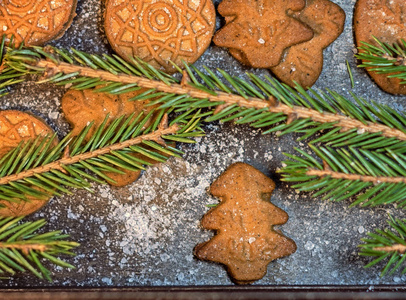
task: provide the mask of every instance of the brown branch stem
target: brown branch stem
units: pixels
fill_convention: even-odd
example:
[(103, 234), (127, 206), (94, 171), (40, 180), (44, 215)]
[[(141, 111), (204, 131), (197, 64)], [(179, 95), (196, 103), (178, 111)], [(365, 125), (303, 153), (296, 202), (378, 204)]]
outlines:
[(28, 243), (4, 243), (0, 242), (0, 249), (6, 249), (4, 248), (12, 249), (16, 249), (21, 250), (24, 254), (28, 254), (30, 250), (38, 251), (43, 252), (47, 250), (48, 248), (48, 246), (43, 244), (35, 243), (32, 244)]
[[(386, 54), (382, 56), (384, 58), (390, 61), (392, 61), (396, 60), (396, 62), (394, 64), (395, 66), (406, 65), (406, 58), (403, 56), (393, 56)], [(377, 57), (379, 57), (378, 55)]]
[(154, 141), (159, 142), (162, 136), (166, 135), (175, 134), (179, 130), (179, 126), (176, 124), (162, 130), (162, 128), (148, 134), (141, 136), (119, 143), (108, 146), (97, 150), (76, 155), (71, 157), (71, 156), (66, 157), (64, 156), (60, 159), (56, 161), (50, 163), (43, 166), (38, 167), (16, 174), (11, 175), (0, 178), (0, 185), (4, 185), (13, 182), (29, 177), (33, 176), (37, 174), (45, 173), (55, 169), (64, 170), (62, 166), (71, 165), (77, 163), (81, 161), (97, 157), (101, 155), (107, 154), (112, 151), (119, 150), (135, 145), (142, 143), (142, 141)]
[(324, 112), (321, 113), (315, 110), (297, 106), (292, 107), (278, 102), (273, 96), (266, 101), (256, 98), (250, 98), (246, 99), (241, 96), (218, 91), (217, 95), (212, 95), (206, 92), (184, 84), (176, 84), (168, 85), (162, 82), (141, 77), (124, 74), (115, 75), (107, 71), (90, 69), (92, 68), (78, 66), (65, 63), (55, 64), (54, 62), (45, 60), (39, 60), (36, 67), (44, 68), (54, 74), (61, 72), (65, 74), (69, 74), (75, 72), (79, 72), (81, 76), (96, 78), (103, 80), (127, 84), (134, 83), (143, 88), (152, 89), (162, 92), (178, 94), (178, 95), (185, 94), (198, 99), (207, 99), (212, 102), (223, 102), (228, 105), (238, 104), (240, 107), (260, 109), (268, 108), (270, 112), (276, 113), (280, 113), (302, 119), (311, 119), (316, 122), (324, 123), (331, 122), (336, 122), (335, 126), (340, 127), (344, 130), (356, 128), (363, 132), (376, 133), (381, 132), (383, 136), (390, 138), (394, 137), (400, 140), (406, 140), (406, 134), (399, 130), (380, 124), (369, 122), (365, 124), (352, 118), (341, 115)]
[(381, 177), (367, 176), (355, 174), (349, 174), (338, 172), (337, 172), (330, 170), (325, 170), (311, 169), (306, 172), (306, 175), (311, 176), (325, 177), (330, 176), (331, 178), (338, 179), (344, 179), (354, 181), (356, 181), (371, 182), (375, 184), (384, 183), (406, 183), (406, 177)]
[(378, 251), (391, 252), (395, 251), (401, 254), (404, 254), (406, 251), (406, 245), (399, 244), (395, 244), (395, 245), (383, 247), (374, 247), (373, 250)]

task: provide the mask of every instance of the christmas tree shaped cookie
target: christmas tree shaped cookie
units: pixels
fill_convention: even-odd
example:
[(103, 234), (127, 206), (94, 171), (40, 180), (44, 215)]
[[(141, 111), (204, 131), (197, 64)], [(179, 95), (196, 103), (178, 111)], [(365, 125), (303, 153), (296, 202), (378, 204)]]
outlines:
[(260, 279), (266, 274), (268, 264), (275, 259), (292, 254), (296, 251), (296, 245), (294, 241), (273, 230), (273, 225), (278, 225), (286, 223), (288, 219), (288, 214), (268, 201), (275, 187), (274, 182), (252, 166), (242, 163), (234, 163), (210, 186), (210, 192), (215, 196), (220, 198), (221, 202), (218, 206), (212, 209), (203, 217), (202, 225), (205, 229), (216, 230), (217, 234), (210, 240), (195, 247), (195, 254), (197, 258), (220, 263), (226, 265), (229, 273), (233, 280), (239, 284), (247, 284)]

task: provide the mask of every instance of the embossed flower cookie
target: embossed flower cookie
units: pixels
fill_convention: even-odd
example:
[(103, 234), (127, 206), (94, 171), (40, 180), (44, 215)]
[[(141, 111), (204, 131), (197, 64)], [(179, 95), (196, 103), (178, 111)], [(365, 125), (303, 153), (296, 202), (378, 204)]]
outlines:
[[(402, 40), (406, 40), (406, 4), (405, 0), (393, 0), (389, 1), (375, 0), (358, 0), (355, 6), (354, 19), (354, 27), (356, 43), (358, 47), (362, 46), (362, 42), (366, 42), (375, 45), (376, 43), (371, 36), (374, 36), (384, 43), (393, 44)], [(381, 74), (371, 71), (367, 68), (368, 73), (380, 88), (389, 93), (396, 94), (406, 94), (406, 85), (399, 83), (403, 80), (396, 78), (388, 78), (388, 74)]]
[(215, 28), (215, 10), (211, 0), (130, 0), (106, 0), (105, 29), (107, 37), (114, 50), (126, 60), (134, 56), (139, 57), (153, 66), (164, 70), (169, 73), (174, 73), (176, 70), (169, 61), (181, 65), (183, 60), (189, 63), (195, 62), (204, 52), (210, 44)]
[(213, 40), (216, 45), (229, 48), (230, 54), (242, 63), (255, 68), (269, 68), (280, 80), (293, 87), (295, 81), (304, 87), (311, 87), (318, 78), (322, 70), (323, 62), (323, 50), (335, 40), (342, 32), (344, 27), (345, 15), (344, 11), (337, 5), (328, 0), (301, 0), (287, 1), (283, 0), (269, 1), (247, 0), (225, 0), (220, 3), (218, 10), (221, 15), (225, 17), (226, 25), (216, 33)]
[(51, 40), (61, 37), (66, 30), (70, 26), (75, 15), (77, 0), (2, 0), (0, 3), (0, 35), (6, 34), (9, 37), (14, 36), (15, 45), (19, 45), (23, 40), (25, 44), (32, 45), (42, 45)]
[[(20, 142), (34, 139), (38, 136), (43, 136), (52, 135), (54, 132), (44, 121), (30, 114), (19, 111), (9, 110), (4, 111), (0, 111), (0, 158), (7, 154), (12, 149), (18, 146)], [(5, 207), (0, 207), (0, 216), (21, 216), (31, 214), (39, 209), (48, 202), (49, 198), (45, 199), (40, 199), (29, 195), (28, 201), (20, 200), (19, 202), (1, 201), (0, 199), (0, 204)], [(57, 142), (55, 139), (55, 146)], [(39, 189), (34, 187), (34, 189)]]

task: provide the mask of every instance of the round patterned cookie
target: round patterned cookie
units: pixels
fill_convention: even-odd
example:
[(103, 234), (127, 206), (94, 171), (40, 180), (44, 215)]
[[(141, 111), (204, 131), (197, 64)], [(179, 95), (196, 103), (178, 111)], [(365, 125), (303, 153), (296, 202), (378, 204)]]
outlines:
[[(53, 134), (53, 130), (42, 120), (30, 114), (19, 111), (9, 110), (4, 111), (0, 111), (0, 157), (4, 156), (9, 151), (17, 146), (22, 141), (33, 139), (40, 135), (44, 136)], [(0, 208), (0, 216), (21, 216), (30, 214), (36, 211), (48, 202), (49, 198), (45, 200), (28, 197), (29, 201), (12, 202), (6, 201), (0, 201), (0, 204), (5, 206), (4, 208)]]
[(157, 68), (160, 68), (172, 74), (176, 70), (168, 61), (181, 65), (183, 60), (189, 63), (195, 62), (204, 52), (210, 44), (215, 28), (215, 10), (211, 0), (133, 0), (129, 1), (121, 0), (108, 0), (106, 4), (105, 23), (105, 29), (107, 37), (114, 50), (125, 59), (135, 56), (140, 58)]
[(0, 35), (6, 34), (8, 38), (14, 36), (15, 45), (19, 45), (23, 40), (25, 44), (32, 45), (42, 45), (51, 40), (61, 36), (71, 24), (76, 11), (77, 0), (5, 0), (0, 2)]

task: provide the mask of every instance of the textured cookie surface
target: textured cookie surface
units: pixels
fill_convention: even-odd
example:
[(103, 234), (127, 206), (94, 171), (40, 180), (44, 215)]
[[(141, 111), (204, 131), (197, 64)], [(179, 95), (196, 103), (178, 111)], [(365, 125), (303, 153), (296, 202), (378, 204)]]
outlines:
[(313, 38), (306, 42), (293, 46), (287, 50), (281, 63), (270, 69), (281, 81), (294, 87), (294, 80), (303, 87), (307, 88), (312, 86), (318, 78), (323, 68), (323, 50), (335, 40), (342, 32), (344, 28), (345, 16), (345, 12), (337, 5), (328, 0), (308, 0), (305, 8), (302, 12), (298, 13), (298, 19), (309, 26), (313, 30), (314, 34)]
[[(53, 130), (42, 120), (30, 114), (19, 111), (7, 110), (5, 111), (0, 111), (0, 157), (4, 156), (10, 150), (18, 146), (21, 141), (33, 140), (38, 136), (48, 136), (53, 134)], [(1, 204), (7, 206), (0, 209), (0, 216), (19, 216), (31, 214), (39, 209), (49, 201), (48, 200), (36, 199), (32, 197), (27, 197), (29, 201), (21, 201), (17, 203), (6, 201), (0, 201)]]
[(122, 0), (108, 0), (106, 4), (105, 23), (105, 30), (109, 41), (115, 51), (125, 59), (136, 56), (158, 68), (162, 68), (168, 72), (176, 72), (169, 61), (175, 62), (177, 65), (181, 65), (183, 60), (189, 63), (195, 62), (203, 53), (209, 45), (214, 32), (215, 24), (215, 10), (211, 0), (134, 0), (127, 1)]
[(0, 35), (6, 34), (9, 38), (13, 35), (17, 46), (23, 41), (26, 45), (41, 45), (53, 39), (60, 37), (70, 25), (75, 15), (77, 0), (4, 0), (0, 2)]
[[(90, 122), (94, 121), (94, 125), (88, 133), (87, 140), (94, 134), (97, 127), (102, 124), (108, 113), (109, 117), (108, 125), (115, 119), (123, 115), (130, 116), (133, 112), (137, 117), (142, 111), (145, 115), (155, 107), (144, 107), (148, 101), (128, 101), (128, 99), (136, 96), (145, 91), (145, 90), (123, 94), (119, 96), (110, 95), (105, 93), (95, 93), (91, 90), (75, 91), (77, 90), (69, 90), (63, 97), (61, 106), (67, 120), (73, 127), (73, 135), (78, 135), (83, 128), (87, 126)], [(121, 174), (109, 172), (104, 173), (117, 182), (115, 183), (111, 182), (112, 185), (119, 186), (123, 186), (131, 183), (137, 179), (140, 175), (141, 171), (132, 171), (119, 169), (125, 172), (125, 174)], [(134, 154), (135, 157), (140, 158), (150, 163), (156, 162), (139, 154)]]
[(256, 68), (269, 68), (276, 65), (281, 61), (284, 50), (293, 45), (310, 40), (313, 36), (313, 32), (308, 26), (294, 18), (292, 15), (295, 11), (301, 11), (305, 6), (305, 0), (280, 0), (270, 1), (248, 0), (225, 0), (220, 3), (218, 9), (219, 13), (226, 18), (227, 24), (215, 34), (213, 40), (216, 45), (232, 49), (236, 49), (239, 53), (234, 57), (242, 56), (240, 60)]
[[(354, 16), (354, 28), (357, 47), (362, 46), (362, 41), (376, 45), (372, 37), (373, 36), (384, 42), (391, 44), (398, 42), (402, 39), (406, 40), (406, 2), (403, 0), (392, 0), (388, 1), (380, 0), (358, 0), (355, 7)], [(388, 74), (378, 74), (372, 71), (368, 71), (373, 80), (377, 83), (380, 88), (389, 93), (396, 94), (406, 94), (406, 84), (400, 85), (401, 80), (394, 78), (387, 78)]]
[(209, 241), (196, 246), (195, 251), (196, 258), (212, 261), (226, 265), (230, 275), (236, 283), (245, 284), (261, 279), (266, 273), (268, 264), (274, 259), (289, 255), (296, 251), (296, 245), (294, 241), (273, 230), (273, 225), (283, 224), (287, 222), (288, 216), (286, 212), (269, 202), (270, 196), (275, 187), (274, 182), (252, 166), (242, 163), (237, 163), (230, 166), (210, 187), (210, 192), (215, 196), (220, 198), (221, 202), (218, 206), (210, 210), (202, 219), (203, 228), (217, 231), (216, 235)]

